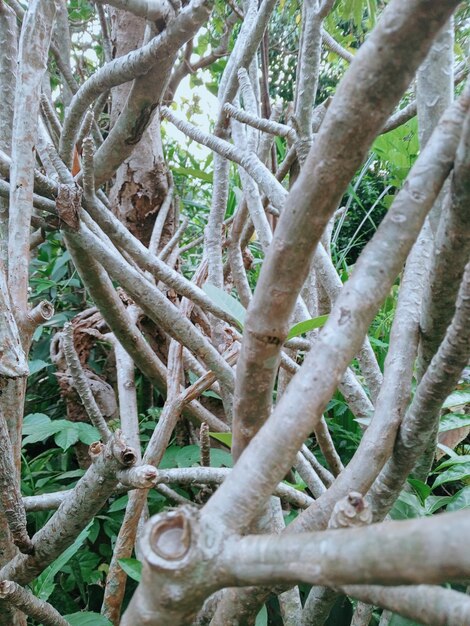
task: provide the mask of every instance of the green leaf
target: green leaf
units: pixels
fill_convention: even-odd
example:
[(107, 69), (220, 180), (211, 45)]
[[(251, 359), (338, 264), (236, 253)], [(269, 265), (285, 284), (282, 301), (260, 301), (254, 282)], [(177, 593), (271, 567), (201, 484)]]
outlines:
[(50, 418), (41, 414), (34, 414), (39, 418), (27, 420), (26, 431), (24, 426), (23, 429), (23, 434), (29, 434), (23, 441), (23, 446), (45, 440), (70, 425), (72, 423), (65, 420), (50, 420)]
[(180, 449), (176, 455), (176, 459), (177, 467), (183, 468), (186, 467), (191, 467), (198, 463), (200, 459), (200, 447), (197, 445), (190, 445), (184, 447)]
[(123, 510), (125, 509), (128, 503), (128, 496), (127, 494), (123, 496), (122, 496), (114, 501), (109, 507), (108, 510), (109, 513), (118, 511)]
[(439, 430), (440, 433), (459, 428), (465, 427), (470, 425), (470, 415), (461, 414), (455, 413), (450, 413), (443, 415), (440, 421)]
[(422, 504), (430, 495), (432, 490), (427, 484), (423, 482), (409, 477), (408, 481), (420, 499)]
[(427, 515), (431, 515), (435, 513), (435, 512), (448, 504), (450, 500), (450, 496), (429, 496), (425, 503), (425, 510)]
[(36, 580), (34, 584), (34, 592), (37, 597), (42, 600), (46, 600), (49, 598), (51, 591), (51, 584), (55, 576), (76, 553), (88, 537), (93, 522), (90, 522), (69, 547), (49, 566), (45, 570)]
[(246, 311), (239, 301), (221, 289), (211, 284), (206, 282), (203, 287), (204, 292), (208, 295), (211, 300), (222, 309), (236, 320), (242, 329), (244, 325), (246, 315)]
[(51, 422), (50, 418), (46, 415), (41, 413), (32, 413), (34, 414), (29, 414), (24, 418), (22, 431), (24, 436), (25, 435), (33, 434), (37, 428), (45, 425)]
[(456, 455), (444, 461), (436, 468), (434, 473), (439, 473), (442, 469), (456, 465), (463, 464), (470, 464), (470, 455)]
[(446, 471), (439, 474), (433, 485), (433, 489), (441, 485), (449, 482), (460, 481), (464, 480), (470, 477), (470, 463), (464, 463), (460, 464), (455, 464)]
[(167, 448), (159, 465), (160, 469), (166, 469), (173, 468), (177, 467), (176, 457), (180, 449), (178, 446), (172, 445)]
[(102, 558), (97, 554), (88, 550), (83, 550), (76, 554), (72, 563), (64, 567), (64, 571), (72, 570), (72, 574), (74, 574), (75, 579), (78, 572), (78, 577), (86, 584), (95, 584), (103, 578), (103, 571), (98, 571)]
[(233, 467), (233, 460), (230, 453), (228, 451), (219, 449), (211, 449), (211, 464), (210, 462), (211, 467)]
[(79, 440), (79, 431), (76, 423), (72, 422), (67, 422), (67, 425), (60, 430), (60, 432), (57, 432), (54, 438), (55, 443), (63, 450), (66, 451)]
[(293, 326), (290, 330), (287, 336), (288, 340), (308, 332), (317, 328), (321, 327), (325, 324), (328, 319), (329, 315), (323, 315), (315, 318), (312, 318), (298, 323)]
[(78, 437), (81, 442), (87, 445), (90, 445), (95, 442), (100, 440), (100, 435), (98, 431), (95, 427), (90, 424), (85, 423), (81, 422), (77, 422), (76, 425), (78, 429)]
[(187, 177), (194, 177), (199, 179), (205, 182), (212, 183), (213, 178), (212, 174), (204, 171), (193, 168), (173, 167), (171, 171), (175, 174), (180, 175)]
[(268, 616), (266, 606), (263, 605), (263, 606), (256, 617), (255, 626), (267, 626), (268, 622)]
[(403, 490), (394, 505), (390, 513), (391, 518), (395, 520), (409, 519), (423, 516), (425, 514), (425, 510), (421, 504), (419, 498), (414, 494)]
[(219, 433), (217, 432), (209, 432), (209, 435), (213, 438), (221, 442), (225, 445), (230, 449), (231, 449), (232, 445), (232, 433), (230, 432)]
[(30, 375), (32, 375), (36, 373), (49, 366), (49, 364), (43, 360), (37, 359), (38, 360), (33, 360), (28, 363)]
[(57, 259), (54, 264), (54, 271), (56, 271), (64, 265), (71, 260), (71, 258), (70, 254), (66, 249)]
[(118, 563), (126, 574), (135, 581), (140, 582), (141, 578), (142, 570), (142, 564), (139, 560), (131, 558), (125, 558), (123, 559), (118, 559)]
[(71, 470), (60, 474), (55, 478), (58, 480), (68, 480), (71, 478), (80, 478), (85, 474), (85, 470), (83, 469), (77, 469), (75, 470)]
[(457, 390), (448, 396), (443, 405), (443, 408), (451, 408), (464, 405), (470, 402), (470, 391), (465, 391)]
[(73, 614), (65, 615), (64, 618), (69, 622), (71, 626), (112, 626), (112, 624), (107, 618), (102, 615), (97, 613), (87, 612), (79, 612)]
[(467, 486), (457, 492), (454, 496), (452, 496), (446, 510), (447, 512), (451, 512), (456, 511), (470, 507), (470, 486)]

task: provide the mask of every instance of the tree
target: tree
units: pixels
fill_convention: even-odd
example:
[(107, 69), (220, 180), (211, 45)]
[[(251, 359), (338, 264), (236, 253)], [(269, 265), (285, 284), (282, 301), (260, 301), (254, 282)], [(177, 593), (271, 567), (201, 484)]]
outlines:
[[(466, 384), (458, 386), (470, 355), (470, 226), (467, 203), (470, 198), (470, 90), (459, 86), (467, 72), (460, 61), (469, 9), (455, 0), (280, 1), (140, 0), (81, 0), (0, 1), (1, 62), (0, 163), (1, 413), (0, 624), (25, 624), (25, 614), (42, 624), (252, 624), (269, 601), (271, 624), (323, 624), (343, 596), (354, 600), (354, 614), (340, 623), (369, 624), (383, 608), (380, 624), (397, 623), (394, 613), (424, 624), (470, 625), (470, 600), (463, 586), (470, 576), (470, 559), (463, 543), (470, 526), (467, 489), (440, 494), (439, 485), (468, 477), (468, 457), (452, 450), (468, 433)], [(62, 618), (50, 582), (90, 535), (90, 527), (127, 492), (126, 509), (107, 559), (102, 615), (79, 612)], [(337, 230), (361, 204), (361, 183), (369, 177), (379, 189), (362, 222), (380, 205), (384, 217), (355, 262), (347, 254), (359, 229), (341, 254)], [(218, 95), (210, 133), (184, 118), (171, 105), (187, 77)], [(59, 467), (70, 488), (39, 493), (25, 447), (55, 437)], [(357, 443), (347, 455), (339, 449), (334, 406), (352, 414)], [(211, 152), (203, 166), (192, 143), (187, 154), (167, 133), (170, 124)], [(448, 456), (430, 488), (439, 429), (440, 447)], [(393, 312), (390, 336), (374, 334), (383, 311)], [(26, 497), (19, 477), (27, 465), (35, 487)], [(148, 519), (156, 488), (164, 497), (163, 510)], [(401, 506), (414, 507), (414, 519), (395, 521)], [(58, 387), (63, 400), (51, 403), (41, 390)], [(404, 155), (416, 131), (417, 114), (420, 150)], [(140, 582), (125, 596), (127, 573)], [(30, 412), (32, 393), (45, 413)], [(64, 473), (75, 444), (74, 472)], [(186, 445), (169, 447), (174, 432)], [(34, 372), (46, 368), (51, 374), (40, 380)], [(293, 102), (273, 102), (279, 92)]]

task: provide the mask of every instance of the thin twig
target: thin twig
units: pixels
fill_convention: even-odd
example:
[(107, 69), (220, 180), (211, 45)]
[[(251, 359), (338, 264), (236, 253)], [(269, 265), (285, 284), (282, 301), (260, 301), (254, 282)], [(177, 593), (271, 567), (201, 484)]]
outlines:
[(82, 401), (86, 412), (92, 423), (98, 431), (103, 441), (106, 442), (110, 439), (112, 434), (97, 404), (92, 392), (88, 381), (75, 350), (73, 339), (73, 325), (68, 323), (64, 326), (63, 341), (63, 348), (68, 367), (73, 384)]

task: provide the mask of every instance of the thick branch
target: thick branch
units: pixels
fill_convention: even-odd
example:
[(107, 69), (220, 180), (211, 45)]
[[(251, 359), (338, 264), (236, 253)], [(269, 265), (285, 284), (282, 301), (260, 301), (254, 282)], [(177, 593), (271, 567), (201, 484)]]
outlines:
[(50, 0), (35, 0), (30, 3), (23, 21), (19, 45), (19, 61), (12, 141), (12, 163), (10, 181), (9, 255), (9, 285), (16, 322), (21, 326), (27, 311), (29, 268), (29, 239), (33, 199), (33, 174), (34, 170), (41, 88), (41, 83), (47, 67), (47, 57), (56, 8), (55, 2)]
[[(457, 103), (449, 109), (415, 164), (405, 184), (376, 233), (359, 258), (352, 276), (336, 301), (328, 320), (299, 372), (293, 379), (265, 425), (251, 443), (249, 452), (241, 456), (230, 478), (210, 500), (203, 511), (208, 515), (220, 515), (227, 524), (242, 527), (250, 520), (272, 487), (288, 470), (301, 444), (314, 428), (347, 366), (358, 350), (378, 308), (387, 295), (408, 254), (439, 191), (450, 171), (458, 144), (461, 128), (470, 104), (470, 93), (465, 93)], [(251, 420), (255, 419), (260, 408), (259, 396), (263, 391), (267, 399), (267, 389), (253, 386), (256, 381), (265, 380), (253, 366), (259, 353), (254, 347), (259, 347), (258, 337), (251, 332), (247, 342), (245, 325), (245, 368), (240, 373), (241, 360), (237, 363), (237, 388), (244, 393), (243, 406)], [(279, 346), (274, 335), (270, 344), (263, 343), (264, 349), (261, 354), (272, 354), (275, 346), (278, 353)], [(264, 311), (254, 308), (251, 315), (251, 328), (257, 328), (254, 310), (262, 317)], [(260, 361), (265, 364), (263, 375), (272, 362)], [(253, 404), (248, 407), (246, 400), (249, 395)], [(249, 370), (255, 380), (246, 377)], [(290, 286), (295, 278), (291, 273)], [(246, 366), (249, 358), (250, 371)], [(248, 353), (247, 343), (252, 348)]]
[(404, 418), (395, 444), (392, 458), (388, 461), (369, 494), (373, 502), (376, 519), (383, 518), (395, 500), (414, 464), (424, 450), (439, 419), (442, 404), (455, 387), (463, 369), (467, 364), (470, 357), (470, 329), (468, 323), (470, 315), (470, 264), (467, 264), (457, 302), (455, 315), (443, 341), (416, 390), (413, 400)]
[(29, 591), (12, 581), (4, 580), (0, 584), (0, 598), (6, 601), (17, 608), (30, 617), (47, 626), (70, 626), (69, 622), (62, 617), (58, 611), (50, 604), (37, 598)]
[(26, 524), (26, 515), (21, 496), (14, 459), (13, 451), (5, 419), (2, 411), (0, 409), (0, 500), (2, 513), (5, 515), (14, 542), (22, 553), (26, 554), (30, 554), (33, 549), (32, 543), (27, 531)]
[(15, 319), (12, 312), (8, 288), (6, 282), (2, 266), (0, 265), (0, 344), (2, 347), (2, 357), (0, 361), (0, 377), (9, 378), (14, 378), (26, 376), (29, 374), (27, 359), (20, 341), (20, 337)]
[(399, 614), (407, 618), (428, 626), (461, 626), (470, 622), (470, 598), (466, 595), (453, 590), (436, 586), (421, 585), (417, 586), (403, 587), (358, 586), (354, 585), (343, 588), (344, 592), (365, 602), (379, 606)]
[(272, 245), (263, 265), (254, 296), (248, 311), (241, 357), (237, 370), (234, 429), (234, 453), (237, 457), (250, 438), (253, 426), (260, 427), (270, 413), (273, 387), (278, 365), (280, 348), (287, 334), (289, 322), (299, 292), (305, 281), (313, 252), (349, 181), (364, 158), (369, 147), (408, 84), (431, 44), (435, 33), (451, 14), (458, 2), (450, 0), (438, 5), (428, 0), (414, 0), (405, 4), (395, 1), (388, 4), (372, 34), (361, 48), (341, 83), (329, 108), (304, 167), (286, 202), (290, 209), (281, 216)]
[(174, 9), (171, 3), (167, 0), (95, 0), (101, 4), (108, 4), (122, 10), (128, 11), (139, 17), (145, 18), (146, 20), (163, 22), (165, 24), (172, 15), (174, 15)]
[(466, 511), (403, 522), (386, 522), (360, 528), (334, 530), (296, 535), (285, 534), (280, 536), (249, 536), (228, 541), (219, 564), (236, 579), (238, 585), (296, 582), (300, 581), (324, 585), (329, 587), (350, 584), (380, 584), (387, 585), (429, 583), (439, 583), (467, 578), (470, 574), (470, 555), (461, 547), (461, 539), (470, 529), (470, 519)]

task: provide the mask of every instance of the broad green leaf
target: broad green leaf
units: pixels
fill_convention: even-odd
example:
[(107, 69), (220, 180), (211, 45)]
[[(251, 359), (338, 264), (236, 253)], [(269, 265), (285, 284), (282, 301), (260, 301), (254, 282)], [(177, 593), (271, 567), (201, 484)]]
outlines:
[(210, 462), (211, 467), (233, 467), (233, 460), (230, 453), (228, 451), (219, 449), (211, 449), (211, 464)]
[(219, 433), (217, 432), (209, 432), (209, 435), (213, 438), (221, 442), (229, 448), (231, 449), (232, 445), (232, 433), (230, 432)]
[(417, 495), (403, 490), (394, 505), (390, 513), (391, 518), (395, 520), (409, 519), (423, 516), (425, 514), (425, 510), (420, 501)]
[(107, 618), (102, 615), (97, 613), (87, 612), (79, 612), (73, 614), (65, 615), (64, 618), (68, 621), (71, 626), (112, 626), (112, 624)]
[(54, 271), (55, 271), (64, 265), (69, 261), (71, 260), (71, 258), (70, 253), (66, 250), (58, 257), (54, 264)]
[(65, 451), (79, 440), (88, 445), (100, 439), (97, 429), (88, 424), (77, 422), (71, 422), (67, 420), (51, 420), (47, 415), (41, 414), (30, 414), (25, 419), (23, 425), (23, 435), (27, 435), (23, 441), (23, 445), (27, 445), (33, 443), (44, 440), (54, 435), (55, 443)]
[(439, 473), (442, 469), (456, 465), (463, 464), (470, 464), (470, 455), (456, 455), (442, 462), (436, 469), (434, 473)]
[(128, 503), (128, 496), (127, 494), (123, 496), (122, 496), (114, 501), (109, 507), (108, 510), (109, 513), (118, 511), (123, 510), (125, 509)]
[(186, 467), (191, 467), (198, 463), (200, 459), (200, 447), (197, 445), (190, 445), (184, 447), (180, 449), (176, 455), (176, 459), (177, 467), (183, 468)]
[(177, 464), (176, 457), (181, 448), (175, 445), (170, 445), (166, 450), (164, 454), (161, 462), (158, 466), (162, 469), (174, 468), (178, 466)]
[(246, 311), (239, 301), (221, 289), (211, 284), (206, 282), (203, 287), (204, 292), (208, 295), (211, 300), (222, 309), (236, 320), (242, 329), (244, 325), (246, 315)]
[(362, 19), (363, 15), (363, 0), (355, 0), (354, 3), (354, 22), (356, 26), (360, 26), (361, 24)]
[(448, 504), (450, 501), (450, 496), (430, 496), (426, 499), (425, 506), (425, 510), (427, 515), (431, 515)]
[(100, 440), (100, 435), (98, 431), (95, 427), (90, 424), (85, 423), (81, 422), (77, 422), (76, 425), (78, 429), (78, 437), (81, 442), (88, 445)]
[(71, 315), (64, 312), (63, 312), (55, 314), (50, 320), (49, 320), (43, 324), (41, 326), (61, 327), (70, 319)]
[(49, 364), (43, 360), (37, 359), (38, 360), (33, 360), (28, 363), (30, 375), (32, 375), (36, 373), (49, 366)]
[(32, 413), (34, 414), (29, 414), (24, 418), (22, 431), (24, 436), (25, 435), (33, 434), (37, 428), (45, 425), (51, 422), (50, 418), (46, 415), (41, 413)]
[(85, 474), (85, 470), (81, 469), (75, 469), (77, 470), (72, 470), (59, 474), (56, 478), (56, 480), (68, 479), (73, 478), (80, 478)]
[(76, 553), (89, 536), (90, 530), (93, 522), (90, 522), (82, 531), (71, 545), (49, 566), (40, 575), (36, 580), (34, 584), (34, 591), (36, 596), (42, 600), (47, 600), (49, 597), (51, 592), (51, 584), (55, 576)]
[(448, 512), (457, 511), (466, 508), (470, 507), (470, 486), (467, 486), (457, 492), (454, 496), (452, 496), (446, 510)]
[(141, 578), (142, 570), (142, 564), (139, 560), (131, 558), (126, 558), (124, 559), (118, 559), (118, 563), (126, 574), (135, 581), (140, 582)]
[(290, 330), (287, 336), (287, 339), (291, 339), (315, 329), (322, 327), (328, 319), (329, 315), (324, 315), (313, 318), (298, 323), (293, 326)]
[(369, 338), (372, 345), (378, 348), (388, 349), (388, 344), (375, 337), (371, 336)]
[(464, 463), (460, 464), (455, 464), (447, 470), (438, 475), (433, 485), (433, 489), (441, 485), (449, 482), (460, 481), (465, 480), (470, 477), (470, 463)]
[[(79, 577), (87, 584), (95, 584), (103, 579), (103, 571), (100, 571), (99, 568), (102, 558), (97, 554), (88, 550), (83, 550), (75, 555), (73, 563), (70, 565), (70, 570), (74, 571), (72, 567), (79, 572)], [(66, 573), (69, 569), (69, 566), (67, 565), (63, 568)]]
[(455, 429), (462, 428), (470, 425), (470, 415), (461, 414), (455, 413), (449, 413), (441, 417), (439, 428), (440, 433)]
[(443, 408), (451, 408), (464, 405), (470, 402), (470, 391), (457, 390), (448, 396), (443, 405)]
[(78, 441), (79, 437), (79, 430), (76, 423), (72, 422), (67, 422), (67, 425), (55, 434), (54, 441), (61, 449), (65, 451), (67, 450)]
[(53, 421), (47, 418), (48, 422), (42, 417), (38, 420), (38, 424), (33, 429), (31, 421), (27, 424), (27, 430), (31, 433), (23, 441), (23, 446), (45, 440), (65, 428), (72, 423), (65, 420), (55, 420)]

